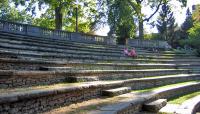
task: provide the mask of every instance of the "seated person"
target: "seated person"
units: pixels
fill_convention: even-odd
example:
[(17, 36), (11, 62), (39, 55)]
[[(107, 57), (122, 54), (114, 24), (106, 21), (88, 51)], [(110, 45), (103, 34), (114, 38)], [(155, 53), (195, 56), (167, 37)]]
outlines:
[(128, 56), (133, 57), (137, 57), (137, 55), (134, 48), (128, 53)]
[(129, 52), (128, 53), (128, 48), (125, 48), (124, 51), (123, 51), (125, 56), (128, 56)]

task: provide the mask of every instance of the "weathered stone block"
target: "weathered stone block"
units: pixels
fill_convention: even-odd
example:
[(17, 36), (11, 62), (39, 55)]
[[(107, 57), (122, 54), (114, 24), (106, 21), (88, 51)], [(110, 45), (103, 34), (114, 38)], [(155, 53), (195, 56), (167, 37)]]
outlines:
[(131, 87), (122, 87), (120, 88), (119, 88), (107, 90), (102, 91), (102, 94), (106, 96), (114, 96), (122, 94), (127, 93), (131, 91)]
[(167, 100), (165, 99), (159, 99), (157, 100), (149, 103), (145, 103), (143, 106), (143, 110), (156, 113), (157, 112), (163, 107), (166, 106), (167, 102)]

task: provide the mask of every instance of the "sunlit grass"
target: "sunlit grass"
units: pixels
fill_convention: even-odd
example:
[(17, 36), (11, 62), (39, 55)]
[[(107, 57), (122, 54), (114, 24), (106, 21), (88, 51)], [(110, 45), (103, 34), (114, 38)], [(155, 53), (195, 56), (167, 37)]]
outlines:
[(80, 85), (82, 83), (59, 83), (61, 84), (46, 85), (42, 85), (29, 87), (17, 88), (4, 89), (0, 89), (0, 94), (8, 94), (14, 92), (23, 92), (35, 90), (42, 89), (43, 90), (47, 89), (45, 90), (50, 89), (59, 88), (63, 87), (76, 86)]
[(169, 101), (170, 104), (181, 104), (185, 101), (190, 99), (196, 96), (200, 95), (200, 91), (196, 92), (195, 92), (188, 94), (186, 94), (186, 95), (175, 98)]
[(157, 87), (144, 89), (140, 90), (135, 90), (131, 92), (137, 92), (141, 93), (146, 92), (151, 92), (151, 91), (163, 89), (173, 87), (184, 85), (189, 84), (200, 82), (200, 81), (188, 81), (190, 82), (185, 82), (173, 84), (168, 85), (164, 86)]

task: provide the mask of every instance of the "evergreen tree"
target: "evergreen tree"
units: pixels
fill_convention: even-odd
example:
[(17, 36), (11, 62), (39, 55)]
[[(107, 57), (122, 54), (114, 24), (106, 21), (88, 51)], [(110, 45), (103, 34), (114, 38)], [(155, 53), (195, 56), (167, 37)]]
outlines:
[(192, 14), (189, 9), (189, 7), (186, 12), (186, 18), (184, 22), (181, 27), (182, 30), (181, 39), (187, 39), (188, 37), (188, 32), (187, 31), (191, 28), (193, 27), (193, 23)]
[(189, 7), (186, 12), (186, 18), (184, 22), (181, 27), (182, 29), (182, 30), (186, 31), (190, 29), (193, 25), (192, 14), (189, 9)]
[(177, 26), (176, 22), (175, 24), (175, 19), (173, 13), (170, 8), (169, 5), (164, 4), (163, 6), (162, 4), (162, 9), (159, 13), (159, 15), (156, 26), (160, 34), (162, 40), (166, 40), (167, 41), (172, 45), (173, 45), (173, 41), (175, 40), (174, 38), (175, 34), (175, 30)]

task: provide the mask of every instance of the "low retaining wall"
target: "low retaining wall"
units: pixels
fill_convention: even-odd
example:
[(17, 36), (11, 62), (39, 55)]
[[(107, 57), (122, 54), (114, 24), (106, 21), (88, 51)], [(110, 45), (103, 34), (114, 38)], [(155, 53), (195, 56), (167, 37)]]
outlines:
[(56, 93), (56, 91), (54, 95), (51, 95), (43, 97), (35, 97), (27, 99), (26, 100), (25, 96), (21, 96), (21, 101), (14, 102), (10, 103), (6, 103), (0, 104), (0, 113), (2, 114), (6, 113), (13, 114), (25, 114), (23, 113), (33, 114), (37, 113), (42, 112), (53, 109), (53, 108), (57, 108), (61, 106), (68, 105), (74, 103), (81, 102), (85, 100), (87, 100), (98, 97), (101, 95), (100, 90), (102, 89), (92, 88), (93, 87), (86, 89), (81, 89), (78, 91), (75, 90), (74, 92), (72, 91), (60, 94)]
[[(28, 113), (32, 114), (35, 113), (47, 111), (58, 107), (84, 101), (88, 99), (96, 98), (101, 96), (101, 92), (108, 89), (121, 87), (126, 85), (130, 85), (142, 88), (147, 87), (145, 88), (152, 87), (152, 86), (147, 85), (144, 83), (139, 84), (141, 83), (134, 84), (135, 81), (131, 80), (130, 81), (126, 81), (106, 82), (100, 83), (98, 82), (94, 83), (90, 83), (77, 86), (65, 86), (53, 88), (49, 88), (34, 90), (27, 90), (23, 92), (3, 93), (1, 93), (0, 98), (0, 113), (8, 113), (13, 114)], [(199, 75), (194, 77), (189, 77), (183, 79), (179, 77), (175, 79), (161, 78), (159, 80), (153, 79), (155, 80), (151, 79), (148, 81), (147, 80), (144, 82), (151, 83), (153, 84), (151, 85), (158, 86), (156, 83), (160, 83), (159, 85), (163, 85), (168, 84), (175, 82), (186, 81), (187, 79), (199, 79)], [(176, 95), (178, 91), (174, 90), (173, 92), (170, 90), (159, 96), (156, 96), (156, 98), (162, 98), (167, 96), (171, 97), (171, 95)], [(200, 84), (197, 86), (193, 86), (189, 88), (184, 89), (184, 88), (181, 89), (182, 93), (189, 92), (199, 89), (200, 85)], [(129, 108), (127, 108), (131, 110), (136, 108), (140, 108), (141, 103), (139, 107)], [(164, 80), (169, 80), (165, 82), (164, 81)], [(179, 93), (181, 92), (180, 90)]]
[(200, 112), (200, 95), (198, 96), (197, 96), (184, 102), (183, 101), (183, 105), (182, 103), (181, 106), (174, 112), (177, 114), (196, 114), (196, 112)]
[(13, 114), (25, 114), (23, 113), (33, 114), (46, 111), (63, 106), (75, 103), (80, 102), (101, 96), (101, 91), (107, 89), (108, 89), (115, 87), (119, 87), (120, 83), (105, 84), (107, 83), (103, 84), (92, 84), (83, 86), (75, 87), (69, 87), (69, 86), (45, 89), (46, 90), (40, 90), (24, 91), (24, 93), (16, 92), (18, 93), (10, 94), (1, 94), (0, 97), (0, 113), (2, 114), (6, 113)]
[(11, 22), (0, 20), (0, 31), (16, 34), (19, 34), (29, 36), (41, 37), (64, 41), (71, 41), (89, 43), (103, 44), (116, 45), (116, 38), (112, 37), (105, 36), (101, 36), (85, 34), (80, 33), (70, 32), (60, 30), (56, 30), (44, 28), (39, 27), (30, 25), (24, 24), (19, 23)]
[(133, 39), (134, 40), (130, 39), (128, 41), (128, 45), (134, 47), (140, 48), (144, 48), (159, 49), (168, 50), (172, 48), (166, 41), (152, 40), (147, 40)]
[[(193, 85), (181, 87), (177, 87), (172, 89), (162, 90), (154, 93), (150, 95), (144, 97), (145, 101), (143, 102), (140, 101), (140, 102), (134, 104), (130, 103), (129, 106), (124, 108), (124, 109), (116, 111), (115, 113), (120, 114), (130, 114), (132, 112), (137, 112), (142, 110), (142, 108), (137, 108), (140, 110), (135, 110), (135, 106), (138, 107), (142, 107), (142, 105), (146, 102), (151, 102), (158, 99), (167, 99), (171, 98), (185, 94), (196, 91), (196, 90), (200, 90), (200, 84), (196, 85)], [(99, 114), (101, 114), (100, 112)]]
[(155, 78), (143, 79), (137, 79), (125, 81), (124, 86), (127, 86), (132, 87), (132, 90), (138, 90), (142, 89), (155, 87), (162, 86), (170, 84), (180, 83), (181, 82), (188, 81), (192, 81), (196, 80), (194, 81), (200, 80), (200, 76), (198, 75), (190, 75), (192, 76), (188, 75), (190, 76), (184, 76), (168, 77), (159, 77)]
[(22, 72), (24, 71), (19, 72), (11, 71), (1, 71), (0, 74), (0, 88), (13, 88), (24, 87), (28, 87), (42, 85), (54, 84), (56, 83), (65, 82), (66, 80), (66, 76), (63, 74), (56, 73), (52, 71), (53, 72), (34, 72), (28, 71)]
[(9, 88), (26, 87), (42, 85), (55, 84), (57, 83), (70, 81), (70, 82), (74, 80), (77, 81), (81, 80), (82, 81), (88, 81), (88, 78), (93, 78), (95, 77), (100, 80), (109, 80), (114, 79), (112, 80), (124, 79), (137, 78), (153, 76), (160, 76), (165, 75), (179, 74), (183, 73), (184, 74), (188, 73), (188, 70), (175, 70), (147, 71), (125, 71), (127, 70), (121, 71), (115, 71), (110, 70), (106, 71), (94, 71), (96, 70), (88, 71), (78, 71), (80, 72), (74, 71), (8, 71), (4, 70), (6, 71), (0, 71), (0, 88)]
[(150, 69), (151, 70), (138, 70), (137, 72), (137, 70), (134, 72), (128, 71), (130, 72), (120, 72), (107, 75), (98, 76), (98, 79), (101, 80), (118, 80), (125, 79), (140, 78), (146, 77), (157, 76), (171, 75), (180, 74), (185, 74), (189, 73), (189, 70), (177, 70), (179, 69), (175, 70), (160, 70), (156, 71), (156, 70), (154, 71)]

